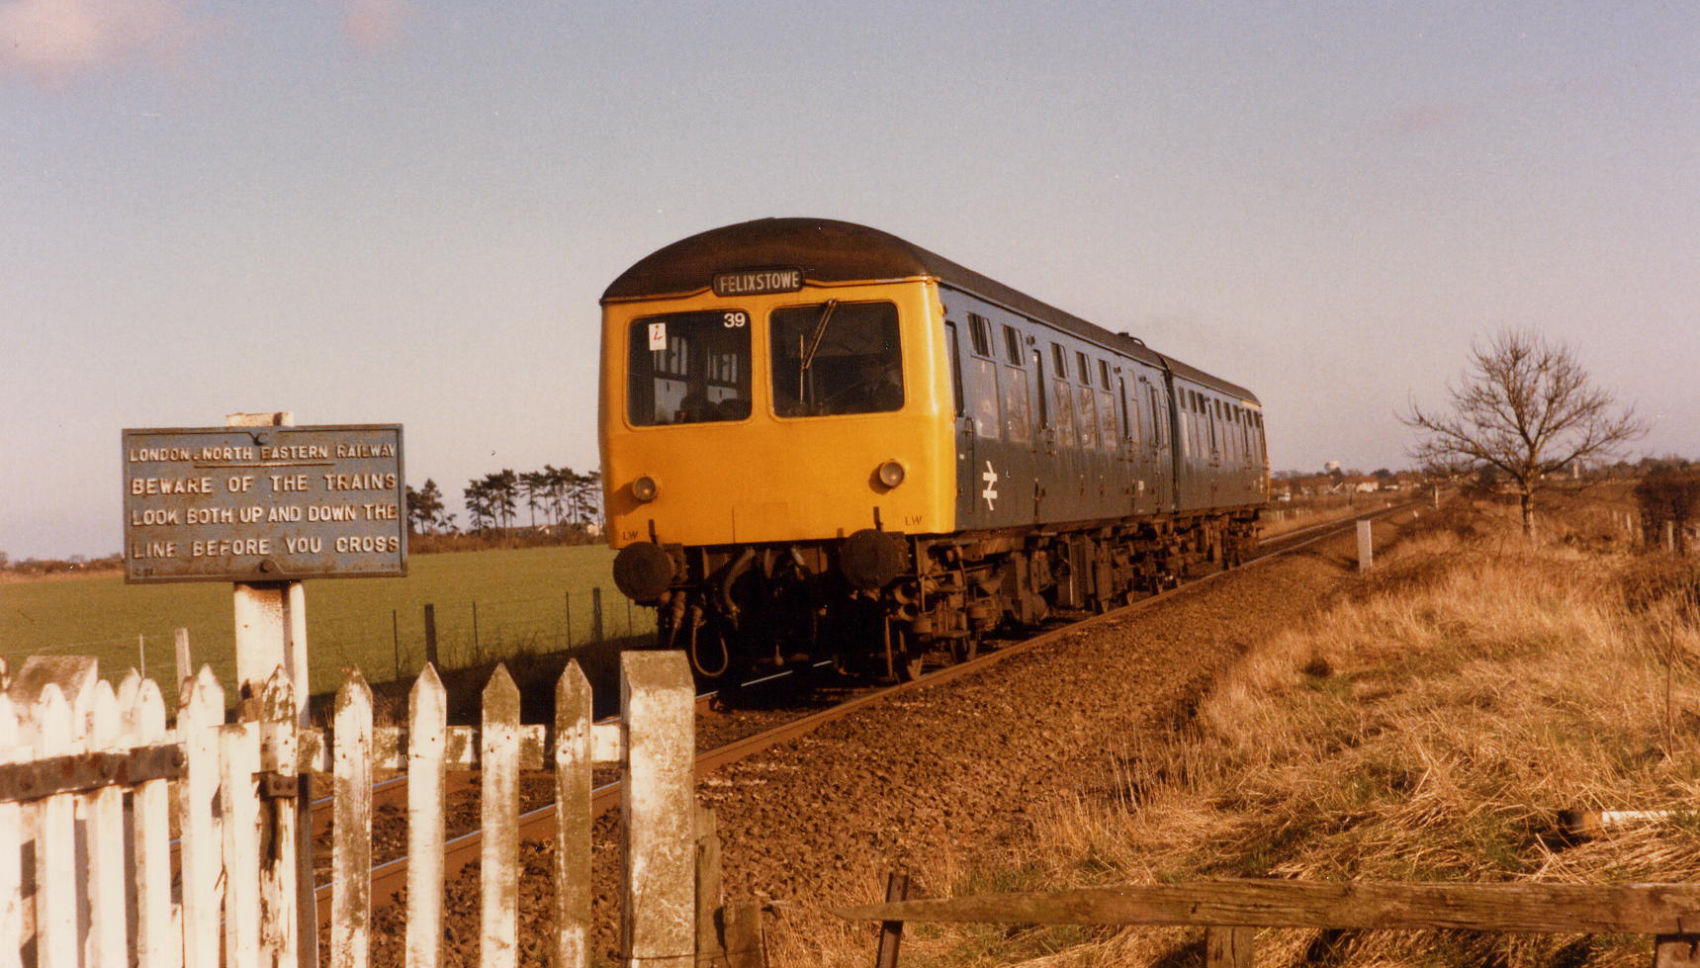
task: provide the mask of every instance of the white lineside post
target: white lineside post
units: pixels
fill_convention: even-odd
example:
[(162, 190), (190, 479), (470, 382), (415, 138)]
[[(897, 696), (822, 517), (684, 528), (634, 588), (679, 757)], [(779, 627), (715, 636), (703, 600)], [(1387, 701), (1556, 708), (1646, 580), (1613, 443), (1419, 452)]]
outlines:
[(625, 832), (624, 896), (622, 908), (622, 954), (632, 968), (684, 968), (695, 963), (696, 931), (695, 866), (694, 688), (688, 664), (682, 652), (633, 652), (621, 654), (621, 737), (627, 765), (622, 801)]
[(1358, 571), (1362, 573), (1368, 572), (1373, 567), (1373, 550), (1372, 527), (1371, 522), (1366, 519), (1357, 521), (1357, 533)]
[[(298, 726), (307, 727), (307, 705), (310, 689), (305, 612), (304, 583), (297, 581), (234, 583), (236, 670), (239, 698), (258, 698), (272, 672), (281, 666), (293, 682)], [(312, 890), (314, 885), (309, 777), (299, 774), (297, 795), (294, 799), (297, 873), (296, 877), (298, 922), (294, 936), (300, 940), (297, 953), (300, 968), (317, 968), (317, 908)], [(226, 427), (241, 428), (287, 427), (295, 425), (292, 412), (227, 414)], [(288, 809), (288, 800), (273, 800), (273, 809)]]

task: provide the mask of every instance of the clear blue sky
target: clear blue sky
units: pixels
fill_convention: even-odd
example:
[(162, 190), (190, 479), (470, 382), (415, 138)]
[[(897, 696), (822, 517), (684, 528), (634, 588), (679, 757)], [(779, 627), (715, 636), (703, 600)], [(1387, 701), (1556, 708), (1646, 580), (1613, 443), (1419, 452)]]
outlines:
[(468, 479), (503, 467), (594, 466), (597, 296), (614, 274), (661, 244), (716, 225), (770, 215), (824, 215), (882, 228), (1260, 392), (1276, 468), (1399, 466), (1408, 439), (1393, 415), (1411, 397), (1437, 402), (1474, 337), (1504, 326), (1530, 326), (1572, 345), (1597, 377), (1654, 422), (1639, 452), (1700, 454), (1700, 5), (1689, 3), (936, 3), (429, 3), (418, 0), (0, 0), (0, 549), (17, 556), (112, 553), (120, 547), (120, 428), (219, 425), (228, 411), (292, 409), (301, 423), (403, 422), (410, 479), (433, 477), (455, 497)]

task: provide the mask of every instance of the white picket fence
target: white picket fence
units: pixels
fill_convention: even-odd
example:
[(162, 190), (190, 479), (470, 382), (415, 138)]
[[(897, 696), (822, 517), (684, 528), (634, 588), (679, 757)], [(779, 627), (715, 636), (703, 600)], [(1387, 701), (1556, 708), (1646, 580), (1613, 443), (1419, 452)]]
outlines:
[(622, 767), (626, 878), (622, 958), (646, 966), (723, 963), (727, 953), (699, 944), (697, 811), (694, 792), (694, 692), (687, 664), (680, 653), (635, 652), (622, 657), (622, 716), (617, 724), (592, 724), (590, 687), (575, 663), (558, 682), (553, 729), (521, 725), (518, 689), (500, 666), (484, 691), (481, 728), (449, 727), (443, 683), (429, 666), (412, 687), (407, 726), (374, 729), (371, 691), (358, 672), (349, 672), (338, 694), (330, 736), (299, 727), (291, 684), (281, 670), (238, 707), (237, 722), (225, 724), (226, 694), (208, 668), (186, 684), (171, 726), (157, 684), (132, 672), (115, 689), (97, 677), (91, 661), (45, 684), (20, 682), (0, 698), (0, 967), (285, 968), (319, 963), (316, 938), (299, 938), (298, 898), (311, 905), (312, 890), (298, 891), (297, 773), (328, 772), (334, 777), (331, 920), (326, 958), (333, 968), (363, 968), (370, 960), (373, 771), (407, 770), (406, 965), (421, 968), (442, 963), (446, 771), (480, 769), (482, 821), (480, 964), (489, 968), (516, 966), (518, 957), (519, 781), (522, 768), (552, 767), (556, 794), (553, 964), (581, 968), (590, 963), (592, 765)]

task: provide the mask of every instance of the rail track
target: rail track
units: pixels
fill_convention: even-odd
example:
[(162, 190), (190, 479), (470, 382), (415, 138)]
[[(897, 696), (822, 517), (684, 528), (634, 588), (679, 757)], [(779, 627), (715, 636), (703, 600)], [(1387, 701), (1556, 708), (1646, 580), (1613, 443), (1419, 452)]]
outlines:
[[(699, 778), (776, 745), (794, 740), (858, 710), (915, 691), (979, 673), (1008, 658), (1043, 647), (1073, 633), (1128, 616), (1200, 590), (1228, 574), (1254, 568), (1353, 529), (1357, 521), (1385, 517), (1423, 507), (1426, 502), (1417, 500), (1272, 536), (1260, 542), (1263, 552), (1234, 569), (1217, 571), (1193, 579), (1180, 586), (1115, 609), (1060, 624), (1022, 640), (984, 651), (974, 659), (939, 668), (909, 682), (868, 689), (832, 706), (698, 753), (694, 769)], [(372, 900), (375, 908), (387, 907), (405, 886), (408, 858), (403, 854), (372, 867)], [(474, 829), (451, 838), (444, 845), (444, 877), (451, 878), (480, 859), (482, 830)], [(547, 840), (554, 831), (555, 804), (550, 803), (520, 814), (519, 833), (521, 840)], [(374, 808), (406, 798), (406, 774), (399, 774), (374, 784)], [(621, 785), (616, 781), (597, 786), (592, 793), (592, 816), (599, 816), (619, 805)], [(329, 832), (331, 797), (323, 797), (312, 802), (315, 837)], [(452, 796), (478, 788), (476, 773), (449, 774), (446, 796)], [(321, 924), (330, 914), (331, 884), (324, 882), (314, 886)], [(710, 709), (716, 694), (710, 693), (697, 696), (699, 716)]]

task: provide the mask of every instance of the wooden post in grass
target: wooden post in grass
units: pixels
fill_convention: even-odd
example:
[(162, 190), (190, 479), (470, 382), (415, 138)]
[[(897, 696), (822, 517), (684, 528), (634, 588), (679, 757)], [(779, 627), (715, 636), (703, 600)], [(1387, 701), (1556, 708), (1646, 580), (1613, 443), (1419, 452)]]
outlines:
[(175, 682), (181, 692), (184, 681), (194, 675), (191, 658), (188, 629), (179, 626), (175, 631)]
[(1368, 572), (1373, 567), (1373, 549), (1372, 526), (1370, 520), (1358, 520), (1357, 525), (1357, 542), (1358, 570), (1359, 574)]
[(604, 641), (604, 630), (602, 600), (601, 587), (592, 587), (592, 640), (598, 644)]
[(432, 666), (440, 668), (440, 664), (435, 616), (434, 603), (425, 603), (424, 608), (425, 662)]

